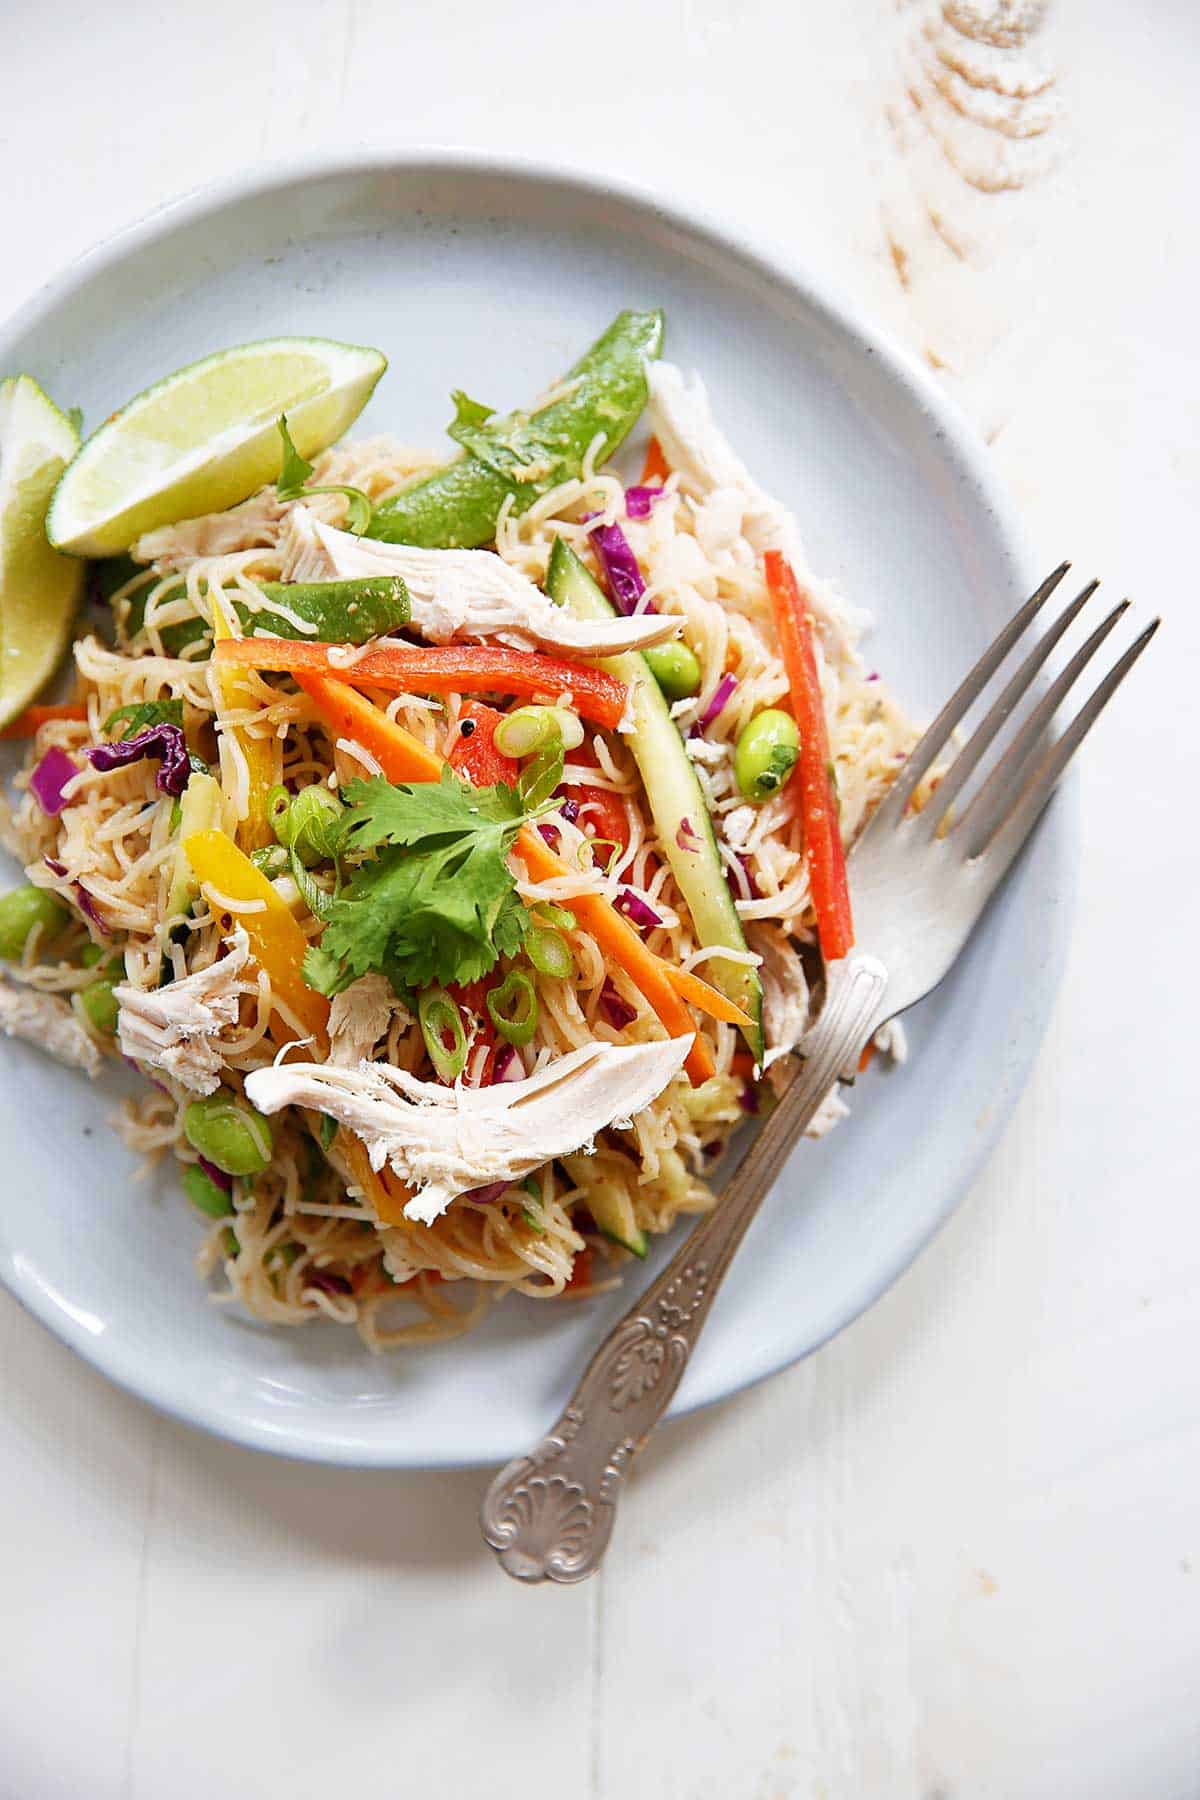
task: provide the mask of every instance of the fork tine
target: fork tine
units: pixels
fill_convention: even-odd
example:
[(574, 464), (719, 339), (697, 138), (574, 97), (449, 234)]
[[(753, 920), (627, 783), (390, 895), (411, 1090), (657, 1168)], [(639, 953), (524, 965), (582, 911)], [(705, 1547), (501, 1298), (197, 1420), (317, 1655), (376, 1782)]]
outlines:
[(1055, 741), (1027, 784), (1017, 793), (1008, 812), (997, 821), (985, 841), (974, 841), (968, 853), (973, 858), (985, 853), (994, 863), (989, 887), (1000, 879), (1028, 836), (1075, 753), (1112, 696), (1154, 636), (1162, 620), (1155, 617), (1117, 661), (1061, 736)]
[(952, 805), (985, 753), (1031, 685), (1036, 675), (1099, 585), (1098, 580), (1092, 580), (1062, 612), (1057, 620), (1038, 640), (955, 759), (923, 809), (918, 824), (919, 831), (930, 838), (935, 834), (948, 809)]
[(972, 846), (985, 844), (1009, 807), (1012, 797), (1020, 791), (1022, 781), (1050, 726), (1054, 715), (1084, 669), (1129, 606), (1129, 600), (1122, 600), (1100, 623), (1071, 658), (1035, 707), (953, 830), (962, 829)]
[(952, 732), (1058, 585), (1071, 565), (1065, 560), (1044, 581), (1013, 617), (975, 665), (913, 749), (875, 816), (878, 826), (894, 825), (901, 817), (920, 781), (943, 749)]

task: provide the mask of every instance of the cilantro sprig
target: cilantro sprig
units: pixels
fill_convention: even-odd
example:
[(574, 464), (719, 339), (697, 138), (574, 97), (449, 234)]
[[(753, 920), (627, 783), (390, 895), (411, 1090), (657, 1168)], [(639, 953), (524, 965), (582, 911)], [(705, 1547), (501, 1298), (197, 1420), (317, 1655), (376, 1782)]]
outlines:
[(368, 495), (360, 489), (349, 485), (308, 485), (315, 467), (299, 454), (291, 437), (285, 413), (280, 415), (278, 426), (283, 446), (281, 470), (276, 486), (277, 494), (281, 500), (289, 501), (316, 494), (335, 493), (343, 495), (348, 502), (347, 528), (355, 535), (363, 535), (369, 527), (373, 505)]
[(507, 860), (521, 826), (551, 808), (563, 761), (561, 751), (528, 764), (517, 787), (469, 788), (447, 767), (438, 783), (392, 784), (379, 777), (350, 784), (339, 830), (339, 851), (349, 863), (365, 857), (341, 895), (327, 904), (325, 932), (305, 958), (304, 976), (309, 985), (330, 996), (372, 969), (383, 972), (398, 991), (470, 983), (488, 973), (502, 956), (516, 955), (529, 929), (529, 916), (518, 898)]

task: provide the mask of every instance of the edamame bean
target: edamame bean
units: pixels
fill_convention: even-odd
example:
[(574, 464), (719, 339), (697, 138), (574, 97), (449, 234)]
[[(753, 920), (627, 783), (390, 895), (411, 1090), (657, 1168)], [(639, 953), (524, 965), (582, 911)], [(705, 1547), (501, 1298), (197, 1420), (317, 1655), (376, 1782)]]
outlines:
[(183, 1118), (184, 1133), (191, 1145), (208, 1161), (231, 1176), (247, 1177), (262, 1173), (269, 1165), (273, 1152), (273, 1136), (269, 1121), (252, 1107), (237, 1103), (224, 1091), (195, 1101), (186, 1108)]
[(0, 896), (0, 958), (15, 962), (21, 958), (30, 934), (39, 927), (43, 944), (56, 937), (70, 919), (67, 908), (50, 892), (27, 883)]
[(790, 715), (778, 709), (768, 709), (752, 718), (740, 735), (734, 754), (734, 772), (739, 789), (746, 798), (755, 803), (765, 802), (784, 785), (798, 758), (800, 741), (796, 723)]
[(203, 1169), (196, 1165), (185, 1165), (182, 1170), (182, 1181), (188, 1200), (204, 1214), (214, 1219), (232, 1214), (234, 1209), (231, 1195), (225, 1192)]
[(673, 702), (692, 697), (700, 691), (702, 673), (699, 660), (689, 646), (678, 641), (653, 646), (642, 653), (660, 689), (667, 700)]
[(100, 1035), (113, 1036), (117, 1029), (119, 1006), (114, 991), (118, 983), (116, 978), (102, 978), (79, 990), (75, 997), (88, 1025)]

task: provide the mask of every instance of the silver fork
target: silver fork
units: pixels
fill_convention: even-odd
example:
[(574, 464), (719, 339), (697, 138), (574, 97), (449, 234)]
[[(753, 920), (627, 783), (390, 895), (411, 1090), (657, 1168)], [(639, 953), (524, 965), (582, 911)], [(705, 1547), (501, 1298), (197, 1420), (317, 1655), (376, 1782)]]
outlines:
[(631, 1461), (665, 1411), (687, 1366), (724, 1275), (752, 1219), (797, 1141), (838, 1079), (852, 1080), (859, 1054), (880, 1026), (926, 996), (945, 976), (1040, 815), (1075, 751), (1159, 626), (1155, 618), (1111, 666), (1067, 725), (1055, 732), (1054, 716), (1129, 604), (1111, 610), (1040, 696), (986, 777), (960, 808), (951, 810), (1059, 642), (1099, 585), (1090, 582), (1033, 644), (918, 814), (908, 809), (919, 784), (951, 743), (952, 734), (1038, 617), (1070, 566), (1064, 563), (1049, 576), (997, 637), (914, 748), (896, 781), (855, 845), (849, 862), (857, 947), (843, 960), (826, 966), (824, 1005), (802, 1044), (797, 1073), (719, 1201), (597, 1351), (557, 1423), (535, 1449), (501, 1469), (486, 1493), (481, 1516), (482, 1532), (508, 1573), (521, 1581), (574, 1583), (596, 1570), (611, 1535), (620, 1491)]

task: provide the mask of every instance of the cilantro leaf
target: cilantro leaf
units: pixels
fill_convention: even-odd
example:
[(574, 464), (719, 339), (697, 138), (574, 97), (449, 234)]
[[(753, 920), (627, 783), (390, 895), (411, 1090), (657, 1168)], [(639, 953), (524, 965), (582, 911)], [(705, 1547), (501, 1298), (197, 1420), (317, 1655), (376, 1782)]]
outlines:
[(281, 414), (278, 423), (283, 449), (281, 471), (276, 486), (277, 496), (284, 501), (296, 500), (308, 494), (339, 493), (348, 500), (347, 528), (355, 535), (363, 535), (369, 526), (373, 504), (365, 492), (353, 486), (329, 485), (307, 486), (314, 472), (314, 466), (299, 454), (291, 437), (285, 414)]
[(462, 389), (453, 389), (450, 395), (455, 407), (455, 418), (448, 430), (448, 435), (457, 440), (461, 432), (467, 436), (495, 415), (494, 409), (472, 399)]
[(524, 939), (528, 923), (506, 860), (526, 815), (519, 797), (505, 785), (471, 790), (446, 768), (439, 783), (391, 785), (381, 777), (350, 783), (340, 837), (342, 851), (351, 859), (377, 850), (378, 854), (361, 864), (343, 895), (329, 903), (319, 957), (306, 960), (305, 979), (327, 992), (332, 981), (382, 969), (397, 989), (473, 982), (491, 969), (502, 954), (514, 954)]
[(282, 440), (283, 450), (280, 476), (276, 484), (278, 498), (287, 501), (298, 499), (314, 473), (314, 466), (303, 458), (296, 449), (288, 427), (286, 414), (281, 414), (277, 425)]
[(183, 708), (181, 699), (172, 698), (164, 701), (159, 700), (128, 704), (116, 709), (103, 722), (102, 729), (105, 735), (111, 735), (117, 725), (124, 725), (125, 729), (119, 734), (123, 738), (133, 737), (143, 730), (160, 723), (170, 723), (181, 726), (183, 721)]

